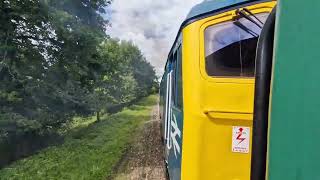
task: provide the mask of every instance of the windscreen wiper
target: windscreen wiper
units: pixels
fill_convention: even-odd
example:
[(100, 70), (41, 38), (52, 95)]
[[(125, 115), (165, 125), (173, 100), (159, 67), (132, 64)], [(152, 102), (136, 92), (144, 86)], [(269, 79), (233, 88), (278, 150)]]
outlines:
[(265, 24), (254, 14), (249, 10), (247, 8), (243, 8), (243, 12), (244, 10), (246, 12), (253, 17), (263, 25)]
[[(247, 10), (243, 10), (239, 11), (238, 9), (237, 14), (241, 16), (239, 17), (242, 17), (250, 21), (256, 25), (261, 29), (262, 29), (262, 25), (261, 25), (258, 23), (251, 17), (244, 12), (246, 12), (250, 10), (245, 11)], [(258, 19), (254, 14), (253, 17), (256, 17), (254, 18)], [(249, 12), (252, 13), (250, 15), (254, 13)], [(259, 22), (261, 22), (260, 19)]]
[(232, 23), (241, 29), (248, 33), (254, 37), (259, 37), (259, 34), (258, 34), (252, 30), (248, 28), (239, 21), (237, 21), (239, 20), (235, 21)]

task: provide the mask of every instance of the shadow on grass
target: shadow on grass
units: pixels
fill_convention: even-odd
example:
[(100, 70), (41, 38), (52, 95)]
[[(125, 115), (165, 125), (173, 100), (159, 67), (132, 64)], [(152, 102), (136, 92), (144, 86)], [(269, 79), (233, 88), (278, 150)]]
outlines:
[(151, 111), (150, 107), (151, 107), (157, 103), (158, 96), (156, 95), (151, 95), (151, 96), (143, 98), (138, 102), (135, 104), (128, 107), (122, 108), (124, 109), (120, 112), (116, 113), (112, 115), (106, 115), (106, 114), (101, 117), (101, 121), (99, 122), (96, 121), (84, 127), (82, 126), (76, 127), (69, 132), (66, 136), (66, 138), (81, 139), (85, 138), (83, 137), (85, 136), (89, 136), (90, 132), (91, 133), (92, 129), (95, 129), (100, 126), (113, 126), (114, 122), (111, 120), (117, 118), (119, 122), (120, 121), (123, 120), (127, 121), (134, 120), (149, 120), (147, 119), (151, 117), (148, 115), (141, 115), (146, 113), (144, 112), (147, 111)]
[(118, 113), (108, 116), (103, 116), (100, 122), (93, 121), (89, 124), (83, 123), (85, 126), (76, 127), (71, 131), (66, 134), (65, 142), (60, 145), (47, 148), (35, 155), (22, 160), (17, 161), (8, 167), (0, 170), (0, 179), (30, 179), (30, 180), (47, 178), (45, 179), (86, 179), (90, 180), (99, 179), (104, 179), (110, 176), (114, 167), (122, 157), (136, 133), (139, 130), (143, 123), (151, 118), (151, 111), (153, 106), (157, 101), (157, 96), (154, 95), (147, 98), (143, 99), (136, 105), (129, 107)]

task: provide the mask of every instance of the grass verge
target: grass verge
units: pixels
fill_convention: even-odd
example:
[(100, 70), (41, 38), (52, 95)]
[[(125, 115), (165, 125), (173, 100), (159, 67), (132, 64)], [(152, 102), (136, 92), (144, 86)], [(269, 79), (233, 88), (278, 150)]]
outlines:
[(143, 123), (151, 118), (151, 113), (152, 107), (156, 104), (157, 96), (153, 95), (143, 99), (138, 103), (116, 114), (109, 116), (104, 116), (99, 123), (94, 123), (93, 121), (73, 130), (67, 135), (65, 143), (61, 145), (48, 148), (33, 156), (16, 162), (4, 169), (0, 170), (0, 179), (7, 180), (7, 179), (40, 180), (59, 179), (90, 180), (104, 179), (110, 176), (114, 167), (120, 159), (134, 136), (135, 133)]

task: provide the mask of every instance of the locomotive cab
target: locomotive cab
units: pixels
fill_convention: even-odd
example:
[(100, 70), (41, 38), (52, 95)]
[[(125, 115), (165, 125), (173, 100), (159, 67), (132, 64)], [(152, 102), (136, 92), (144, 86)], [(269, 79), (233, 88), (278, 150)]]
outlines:
[[(164, 129), (164, 142), (171, 145), (165, 147), (165, 155), (170, 179), (180, 179), (187, 180), (204, 179), (245, 180), (250, 179), (252, 134), (255, 84), (255, 68), (256, 50), (260, 33), (265, 22), (277, 1), (261, 1), (236, 3), (225, 8), (226, 4), (208, 1), (192, 10), (189, 16), (190, 20), (183, 23), (168, 59), (166, 71), (163, 80), (162, 87), (166, 87), (162, 95), (164, 109), (162, 113)], [(210, 4), (218, 7), (216, 11), (205, 13), (201, 17), (198, 13), (202, 8), (207, 9)], [(175, 103), (177, 97), (182, 97), (182, 103), (178, 112)], [(178, 80), (175, 72), (181, 73), (182, 81)], [(180, 53), (179, 58), (171, 58)]]
[[(257, 43), (264, 23), (276, 2), (265, 2), (267, 3), (255, 4), (233, 9), (195, 22), (186, 27), (183, 32), (185, 47), (184, 51), (185, 59), (183, 69), (185, 70), (183, 74), (185, 105), (184, 135), (182, 159), (182, 179), (245, 179), (250, 179), (252, 133), (255, 80), (255, 59)], [(191, 164), (186, 162), (197, 162), (197, 165)], [(192, 170), (196, 165), (198, 170)], [(195, 45), (194, 42), (199, 42), (199, 45)], [(197, 50), (191, 53), (190, 49)], [(194, 173), (191, 178), (190, 172)], [(194, 35), (196, 32), (198, 36)]]

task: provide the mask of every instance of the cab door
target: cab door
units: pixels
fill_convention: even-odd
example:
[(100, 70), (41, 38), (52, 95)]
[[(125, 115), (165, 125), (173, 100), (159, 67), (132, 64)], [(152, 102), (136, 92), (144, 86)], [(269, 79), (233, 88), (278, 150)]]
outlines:
[(255, 23), (245, 18), (233, 19), (219, 23), (208, 22), (203, 25), (204, 51), (203, 58), (199, 59), (202, 63), (201, 69), (202, 77), (200, 88), (202, 112), (206, 115), (202, 121), (202, 132), (203, 137), (201, 146), (203, 154), (201, 158), (201, 179), (224, 179), (229, 180), (238, 179), (245, 180), (250, 179), (252, 133), (255, 74), (255, 60), (257, 43), (263, 25), (269, 14), (264, 12), (254, 15), (259, 20)]

